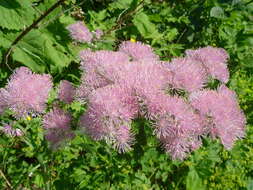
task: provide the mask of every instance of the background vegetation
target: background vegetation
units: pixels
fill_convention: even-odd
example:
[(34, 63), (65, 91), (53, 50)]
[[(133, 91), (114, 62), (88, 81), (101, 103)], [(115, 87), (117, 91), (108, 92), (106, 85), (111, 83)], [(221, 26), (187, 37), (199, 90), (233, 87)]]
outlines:
[[(253, 1), (249, 0), (147, 0), (67, 0), (47, 16), (14, 46), (12, 44), (16, 37), (37, 18), (52, 6), (57, 1), (53, 0), (0, 0), (0, 59), (2, 60), (0, 68), (0, 88), (5, 85), (8, 77), (16, 67), (24, 65), (30, 68), (35, 72), (52, 74), (55, 84), (64, 78), (78, 86), (80, 78), (79, 61), (77, 57), (79, 50), (86, 48), (115, 50), (121, 41), (132, 38), (151, 45), (163, 60), (170, 60), (172, 57), (182, 55), (185, 50), (210, 45), (224, 48), (230, 55), (229, 63), (231, 78), (229, 84), (230, 88), (236, 91), (241, 106), (247, 118), (247, 135), (245, 139), (239, 140), (231, 151), (226, 151), (219, 143), (209, 139), (204, 139), (204, 146), (192, 154), (189, 158), (182, 162), (171, 160), (160, 147), (158, 142), (153, 138), (144, 121), (136, 121), (135, 125), (138, 142), (135, 146), (133, 151), (125, 154), (119, 154), (102, 142), (95, 142), (77, 132), (77, 137), (57, 151), (50, 150), (43, 136), (43, 130), (40, 123), (40, 118), (35, 118), (30, 121), (24, 120), (17, 121), (16, 125), (26, 131), (26, 135), (18, 138), (10, 138), (1, 133), (0, 140), (0, 189), (57, 189), (62, 190), (83, 189), (178, 189), (197, 190), (201, 189), (226, 190), (241, 189), (253, 190), (253, 184), (253, 52)], [(92, 44), (76, 44), (71, 41), (66, 26), (75, 22), (82, 19), (92, 32), (97, 29), (103, 30), (105, 34), (102, 39)], [(77, 103), (72, 103), (69, 109), (78, 116), (84, 109)], [(1, 124), (13, 119), (6, 113), (0, 116)], [(11, 52), (7, 54), (9, 47)], [(144, 130), (138, 126), (144, 126)]]

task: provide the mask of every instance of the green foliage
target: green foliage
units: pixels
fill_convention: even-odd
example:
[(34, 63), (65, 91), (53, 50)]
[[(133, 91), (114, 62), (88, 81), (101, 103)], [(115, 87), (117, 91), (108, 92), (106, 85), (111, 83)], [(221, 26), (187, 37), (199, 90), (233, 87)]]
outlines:
[(0, 27), (12, 30), (21, 30), (23, 29), (32, 23), (35, 15), (35, 10), (33, 9), (31, 9), (32, 4), (31, 1), (27, 0), (17, 0), (13, 1), (1, 1), (0, 4), (0, 15), (1, 19), (0, 23)]
[[(208, 1), (200, 0), (169, 1), (149, 0), (122, 0), (110, 1), (106, 0), (86, 1), (68, 1), (42, 20), (40, 24), (30, 32), (15, 45), (7, 62), (8, 66), (2, 62), (0, 68), (0, 84), (2, 88), (11, 72), (8, 67), (13, 69), (21, 65), (25, 65), (37, 72), (46, 72), (52, 74), (56, 83), (63, 79), (69, 80), (77, 86), (80, 82), (79, 60), (75, 57), (81, 49), (90, 48), (94, 50), (102, 49), (115, 50), (120, 42), (132, 38), (150, 44), (163, 60), (169, 60), (175, 56), (182, 55), (184, 50), (209, 45), (225, 48), (231, 56), (229, 65), (231, 73), (230, 88), (236, 91), (241, 107), (247, 117), (247, 134), (245, 138), (238, 141), (232, 150), (226, 151), (219, 143), (208, 138), (203, 138), (203, 147), (196, 151), (187, 159), (183, 161), (173, 161), (164, 152), (157, 141), (152, 135), (148, 122), (143, 120), (136, 120), (133, 125), (137, 141), (131, 152), (124, 154), (118, 154), (103, 142), (95, 142), (82, 134), (78, 127), (78, 117), (85, 111), (85, 106), (75, 102), (68, 106), (60, 105), (70, 111), (75, 119), (72, 123), (72, 127), (76, 130), (76, 137), (58, 150), (51, 150), (45, 139), (40, 117), (29, 120), (17, 120), (14, 126), (25, 131), (25, 136), (12, 138), (2, 134), (0, 138), (0, 168), (3, 174), (0, 175), (0, 189), (8, 189), (7, 179), (14, 189), (54, 189), (58, 190), (81, 189), (154, 189), (193, 190), (197, 189), (216, 190), (225, 190), (236, 189), (249, 190), (253, 189), (253, 71), (253, 48), (253, 4), (251, 0), (238, 0), (228, 1), (212, 0)], [(6, 57), (6, 51), (14, 40), (24, 28), (28, 26), (54, 3), (54, 0), (35, 1), (25, 0), (0, 1), (0, 59)], [(103, 30), (105, 34), (102, 39), (90, 44), (73, 44), (65, 27), (80, 19), (84, 21), (91, 31), (98, 29)], [(14, 119), (10, 112), (5, 112), (0, 118), (1, 124), (8, 123)], [(55, 100), (56, 91), (52, 91), (49, 101), (49, 109)]]
[(145, 13), (141, 12), (139, 14), (135, 15), (134, 19), (133, 17), (133, 22), (134, 24), (137, 28), (140, 33), (143, 37), (148, 39), (149, 38), (154, 39), (159, 38), (159, 33), (155, 26), (156, 25), (151, 22), (150, 22), (149, 18)]
[[(34, 29), (21, 39), (18, 44), (12, 47), (12, 60), (7, 64), (12, 68), (18, 63), (27, 66), (36, 72), (44, 72), (46, 71), (55, 74), (60, 73), (63, 68), (67, 67), (77, 54), (78, 50), (72, 43), (65, 28), (69, 21), (75, 22), (70, 16), (61, 17), (61, 19), (53, 17), (60, 11), (56, 9), (41, 23), (41, 27)], [(2, 55), (6, 56), (6, 52), (15, 38), (19, 35), (22, 30), (31, 24), (38, 16), (38, 11), (42, 13), (48, 9), (54, 2), (49, 0), (44, 3), (36, 6), (31, 3), (31, 1), (22, 1), (22, 3), (13, 1), (0, 4), (0, 13), (3, 14), (9, 19), (1, 19), (0, 26), (4, 29), (0, 33), (0, 47), (2, 47)], [(27, 14), (25, 16), (21, 13)], [(2, 8), (4, 11), (1, 13)]]
[(210, 16), (216, 18), (221, 19), (225, 17), (225, 15), (223, 9), (220, 7), (213, 7), (210, 11)]

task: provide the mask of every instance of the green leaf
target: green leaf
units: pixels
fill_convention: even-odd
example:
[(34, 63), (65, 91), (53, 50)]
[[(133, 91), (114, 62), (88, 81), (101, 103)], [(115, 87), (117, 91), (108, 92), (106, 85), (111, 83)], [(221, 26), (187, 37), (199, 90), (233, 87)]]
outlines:
[(194, 168), (190, 168), (190, 170), (187, 176), (186, 181), (186, 189), (189, 190), (204, 190), (205, 188), (203, 184), (202, 185), (202, 181), (198, 174)]
[(218, 7), (213, 7), (210, 12), (210, 16), (213, 17), (221, 19), (225, 17), (225, 16), (224, 12), (222, 8), (217, 6)]
[(161, 35), (156, 28), (155, 24), (154, 24), (151, 22), (150, 22), (149, 18), (145, 13), (141, 12), (140, 13), (134, 16), (133, 21), (134, 25), (136, 26), (138, 30), (144, 38), (155, 38), (161, 37)]
[(253, 188), (253, 179), (251, 177), (248, 181), (247, 188), (247, 190), (252, 190)]
[(175, 28), (171, 29), (169, 29), (166, 35), (166, 39), (169, 41), (171, 41), (175, 39), (178, 34), (178, 30)]
[(59, 18), (60, 22), (64, 24), (66, 26), (72, 24), (76, 22), (72, 17), (65, 15), (64, 15)]
[(251, 68), (252, 70), (253, 66), (253, 55), (246, 55), (243, 60), (241, 60), (242, 67), (243, 66), (247, 68)]
[(15, 37), (14, 33), (10, 33), (7, 35), (0, 31), (0, 47), (8, 48), (10, 45), (13, 39), (15, 39), (16, 35)]
[(110, 4), (110, 8), (113, 9), (126, 9), (130, 7), (133, 0), (116, 0), (116, 1)]
[(0, 60), (2, 60), (2, 52), (0, 48)]
[(38, 72), (44, 72), (46, 67), (46, 65), (42, 56), (44, 51), (43, 47), (44, 41), (43, 37), (42, 37), (38, 31), (32, 31), (20, 41), (13, 50), (13, 58), (14, 60), (22, 63), (32, 69), (33, 71)]
[(232, 3), (233, 6), (238, 4), (241, 3), (241, 0), (233, 0)]
[(89, 25), (91, 25), (93, 29), (98, 29), (96, 28), (105, 29), (103, 30), (107, 29), (108, 25), (108, 20), (105, 20), (108, 15), (108, 14), (107, 10), (103, 10), (98, 12), (92, 11), (88, 11), (89, 15), (90, 15), (91, 19), (89, 23)]
[(0, 2), (0, 27), (10, 29), (19, 30), (23, 29), (28, 26), (33, 22), (35, 16), (35, 12), (30, 1), (28, 0), (10, 0), (12, 1), (7, 0), (3, 0), (1, 1)]
[(44, 42), (44, 47), (45, 59), (50, 68), (51, 72), (55, 73), (59, 72), (70, 63), (71, 59), (71, 58), (66, 55), (65, 54), (65, 48), (60, 45), (56, 43), (53, 43), (53, 41), (46, 39)]
[(57, 40), (44, 31), (43, 33), (37, 30), (32, 31), (26, 36), (14, 47), (13, 52), (13, 59), (27, 66), (36, 72), (44, 72), (48, 67), (52, 73), (61, 72), (61, 70), (69, 64), (73, 58), (70, 48), (66, 47), (64, 47), (56, 41)]
[(44, 183), (43, 177), (39, 174), (37, 174), (35, 178), (35, 182), (34, 180), (35, 185), (37, 185), (39, 187), (43, 187)]

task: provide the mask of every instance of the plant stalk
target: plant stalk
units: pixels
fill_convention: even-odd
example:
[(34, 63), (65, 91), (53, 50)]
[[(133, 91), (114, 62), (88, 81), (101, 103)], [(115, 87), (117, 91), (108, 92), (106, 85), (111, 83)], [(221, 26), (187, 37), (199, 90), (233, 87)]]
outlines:
[(2, 177), (3, 177), (7, 184), (10, 189), (12, 189), (12, 185), (11, 184), (8, 180), (0, 168), (0, 173)]

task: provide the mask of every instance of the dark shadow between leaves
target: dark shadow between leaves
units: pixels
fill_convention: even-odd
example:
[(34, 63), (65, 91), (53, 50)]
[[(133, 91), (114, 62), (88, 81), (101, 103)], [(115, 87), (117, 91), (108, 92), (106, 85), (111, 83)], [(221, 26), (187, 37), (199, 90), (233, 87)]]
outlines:
[(0, 2), (0, 6), (4, 7), (8, 9), (16, 9), (21, 7), (21, 5), (15, 0), (3, 0), (1, 1)]

